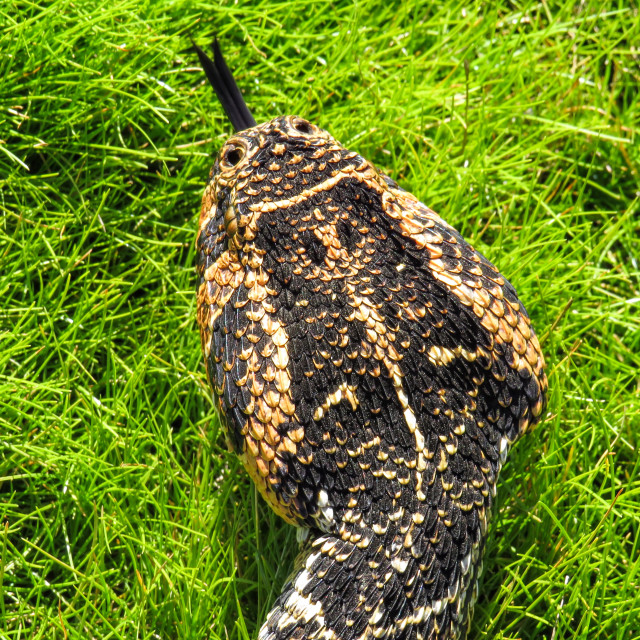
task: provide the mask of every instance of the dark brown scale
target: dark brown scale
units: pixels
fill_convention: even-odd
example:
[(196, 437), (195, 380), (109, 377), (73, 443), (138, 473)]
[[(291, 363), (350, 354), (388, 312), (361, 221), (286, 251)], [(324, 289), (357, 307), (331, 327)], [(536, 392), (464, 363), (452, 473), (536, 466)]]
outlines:
[(346, 150), (325, 132), (298, 117), (282, 117), (238, 133), (221, 149), (204, 196), (198, 238), (198, 316), (207, 371), (230, 441), (268, 503), (285, 519), (310, 530), (310, 541), (300, 568), (283, 590), (260, 632), (260, 640), (389, 638), (425, 640), (464, 638), (468, 627), (498, 475), (511, 445), (537, 421), (543, 410), (546, 385), (543, 357), (528, 318), (511, 285), (448, 224), (356, 153)]

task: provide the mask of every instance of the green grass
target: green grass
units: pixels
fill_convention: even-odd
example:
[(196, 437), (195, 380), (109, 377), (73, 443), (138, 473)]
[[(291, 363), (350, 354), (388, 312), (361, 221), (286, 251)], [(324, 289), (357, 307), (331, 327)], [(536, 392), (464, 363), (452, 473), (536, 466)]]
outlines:
[(204, 45), (217, 33), (258, 122), (290, 112), (307, 117), (370, 159), (444, 216), (496, 264), (517, 288), (542, 339), (550, 376), (549, 417), (519, 444), (503, 472), (470, 639), (640, 638), (640, 266), (640, 19), (636, 2), (417, 3), (288, 1), (214, 2), (108, 0), (0, 1), (0, 638), (252, 639), (293, 564), (296, 534), (266, 509), (234, 457), (227, 453), (206, 384), (195, 320), (194, 238), (200, 198), (214, 154), (231, 131), (189, 48), (188, 32)]

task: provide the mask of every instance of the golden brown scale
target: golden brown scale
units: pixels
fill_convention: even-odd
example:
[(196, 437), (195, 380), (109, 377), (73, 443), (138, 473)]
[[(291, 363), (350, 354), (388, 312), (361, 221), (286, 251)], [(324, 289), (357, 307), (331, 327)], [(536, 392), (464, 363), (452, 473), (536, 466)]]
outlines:
[(356, 153), (345, 149), (328, 134), (298, 117), (281, 117), (233, 136), (220, 151), (204, 195), (198, 237), (198, 317), (207, 371), (231, 444), (268, 503), (287, 521), (310, 529), (310, 543), (300, 567), (275, 604), (259, 635), (262, 640), (293, 638), (386, 638), (447, 639), (464, 637), (469, 623), (497, 478), (509, 448), (541, 416), (545, 403), (544, 360), (528, 317), (511, 285), (445, 221)]

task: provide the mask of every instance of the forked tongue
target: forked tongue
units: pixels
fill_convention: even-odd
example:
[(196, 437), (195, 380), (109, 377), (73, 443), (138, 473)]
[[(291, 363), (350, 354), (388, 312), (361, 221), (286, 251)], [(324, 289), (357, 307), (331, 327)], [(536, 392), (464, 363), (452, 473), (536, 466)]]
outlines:
[(225, 112), (235, 131), (241, 131), (256, 126), (256, 122), (248, 108), (238, 87), (223, 57), (216, 38), (211, 45), (213, 52), (213, 61), (195, 42), (193, 45), (208, 79), (222, 105)]

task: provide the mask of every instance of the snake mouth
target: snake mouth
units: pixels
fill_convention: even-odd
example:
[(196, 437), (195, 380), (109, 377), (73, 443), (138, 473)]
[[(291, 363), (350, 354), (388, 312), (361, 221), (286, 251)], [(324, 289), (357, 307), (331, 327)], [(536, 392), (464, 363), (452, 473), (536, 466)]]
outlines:
[(257, 124), (245, 102), (243, 97), (222, 55), (217, 39), (215, 37), (211, 47), (214, 55), (213, 60), (196, 44), (192, 42), (194, 50), (197, 54), (204, 71), (218, 98), (230, 122), (236, 132), (253, 127)]

